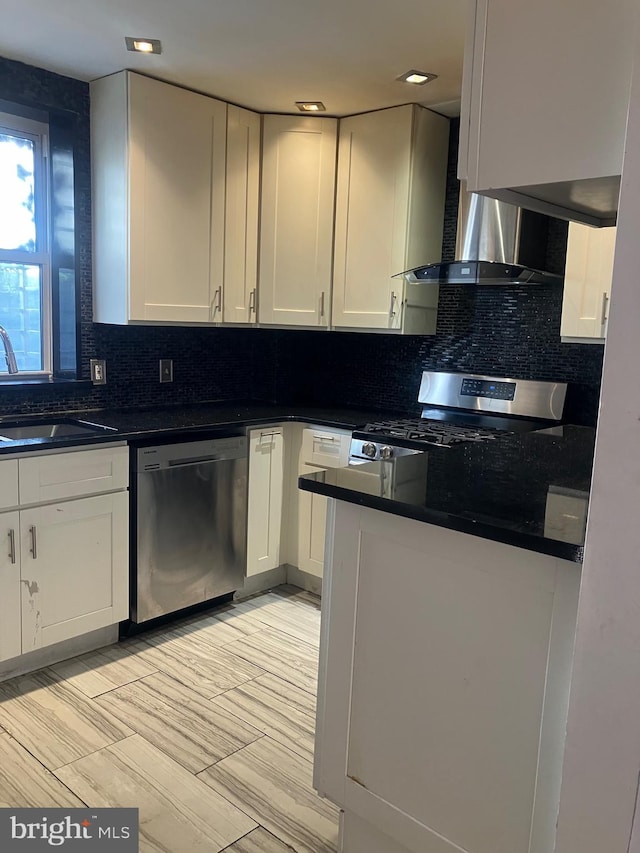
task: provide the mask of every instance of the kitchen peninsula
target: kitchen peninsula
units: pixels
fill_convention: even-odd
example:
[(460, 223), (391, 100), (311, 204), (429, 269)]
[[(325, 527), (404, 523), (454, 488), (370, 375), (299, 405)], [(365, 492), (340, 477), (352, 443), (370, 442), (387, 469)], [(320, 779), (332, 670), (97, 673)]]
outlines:
[(455, 853), (549, 853), (554, 844), (594, 432), (589, 428), (563, 426), (485, 444), (426, 453), (301, 477), (300, 488), (331, 497), (324, 592), (315, 776), (315, 787), (343, 810), (343, 849), (382, 853)]

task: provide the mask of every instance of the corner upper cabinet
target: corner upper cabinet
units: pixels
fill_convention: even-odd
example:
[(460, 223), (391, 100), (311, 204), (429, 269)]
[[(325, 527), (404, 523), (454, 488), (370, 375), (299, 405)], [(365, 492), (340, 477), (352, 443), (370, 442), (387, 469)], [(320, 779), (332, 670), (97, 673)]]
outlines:
[(263, 121), (262, 191), (260, 237), (259, 322), (268, 325), (291, 325), (315, 328), (327, 328), (330, 320), (332, 255), (337, 134), (337, 119), (281, 115), (265, 115)]
[(561, 325), (561, 336), (564, 341), (604, 343), (606, 332), (613, 268), (616, 234), (616, 227), (598, 229), (572, 222), (569, 227)]
[(227, 137), (224, 283), (222, 289), (215, 294), (213, 319), (229, 323), (253, 324), (257, 322), (257, 279), (261, 125), (260, 114), (229, 104), (227, 120)]
[(207, 323), (214, 319), (214, 301), (224, 281), (225, 173), (227, 105), (223, 102), (125, 70), (91, 83), (91, 116), (94, 247), (94, 319), (98, 322), (121, 324), (144, 322)]
[(585, 3), (580, 0), (471, 0), (464, 68), (459, 161), (459, 178), (467, 180), (468, 189), (542, 212), (599, 226), (615, 224), (625, 136), (635, 29), (633, 0), (611, 0), (607, 3)]
[(407, 269), (441, 260), (449, 130), (449, 120), (421, 107), (411, 104), (341, 119), (340, 126), (337, 188), (332, 318), (334, 327), (414, 333), (435, 333), (438, 289), (435, 285), (408, 286), (403, 279), (391, 277)]

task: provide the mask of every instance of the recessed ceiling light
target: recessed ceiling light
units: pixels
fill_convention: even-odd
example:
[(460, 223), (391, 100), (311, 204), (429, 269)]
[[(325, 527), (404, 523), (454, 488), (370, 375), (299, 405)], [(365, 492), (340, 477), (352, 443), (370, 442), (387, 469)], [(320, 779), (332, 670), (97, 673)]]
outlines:
[(414, 84), (421, 85), (436, 79), (438, 75), (413, 69), (395, 79), (400, 81)]
[(295, 104), (301, 112), (313, 112), (326, 111), (325, 105), (321, 102), (295, 102)]
[(162, 51), (161, 41), (158, 39), (154, 39), (138, 37), (125, 37), (126, 46), (129, 51), (146, 53), (149, 54), (160, 54)]

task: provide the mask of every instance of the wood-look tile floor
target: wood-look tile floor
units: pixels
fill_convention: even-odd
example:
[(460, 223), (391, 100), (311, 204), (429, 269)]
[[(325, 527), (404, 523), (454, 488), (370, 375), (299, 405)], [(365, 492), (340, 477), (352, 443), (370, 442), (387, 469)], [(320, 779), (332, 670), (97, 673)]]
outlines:
[(338, 810), (315, 794), (311, 783), (320, 618), (319, 600), (287, 586), (121, 643), (0, 684), (0, 806), (139, 807), (141, 852), (152, 853), (332, 853), (337, 850)]

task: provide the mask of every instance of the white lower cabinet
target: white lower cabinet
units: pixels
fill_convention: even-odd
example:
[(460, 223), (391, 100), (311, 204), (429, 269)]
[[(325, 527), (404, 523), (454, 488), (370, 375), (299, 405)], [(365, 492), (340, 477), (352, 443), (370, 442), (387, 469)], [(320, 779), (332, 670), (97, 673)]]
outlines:
[(247, 559), (246, 577), (256, 575), (280, 566), (280, 548), (282, 517), (284, 466), (284, 436), (282, 426), (252, 430), (249, 434), (249, 485), (248, 508)]
[(0, 514), (0, 600), (2, 608), (0, 623), (0, 662), (114, 624), (128, 617), (128, 596), (129, 510), (127, 461), (128, 449), (123, 446), (49, 454), (44, 453), (2, 462), (3, 470), (16, 470), (19, 487), (15, 494), (16, 508)]
[(20, 579), (22, 619), (22, 649), (23, 653), (105, 627), (128, 617), (127, 557), (128, 493), (121, 492), (42, 506), (22, 511), (20, 515), (20, 535), (22, 556)]
[[(327, 504), (327, 498), (316, 494), (300, 491), (299, 496), (299, 509), (298, 568), (318, 577), (323, 577)], [(309, 474), (324, 469), (305, 463), (302, 473)]]
[(554, 850), (581, 566), (575, 563), (339, 501), (331, 501), (328, 540), (331, 546), (324, 580), (314, 786), (344, 811), (344, 853), (549, 853)]
[[(324, 564), (327, 502), (327, 498), (304, 491), (298, 491), (298, 552), (297, 565), (299, 569), (317, 577), (322, 577)], [(348, 463), (350, 433), (345, 431), (335, 431), (324, 428), (311, 428), (303, 430), (302, 443), (298, 474), (303, 475), (329, 468), (342, 467)]]
[(6, 660), (21, 655), (21, 617), (20, 594), (20, 556), (19, 513), (15, 511), (0, 514), (0, 603), (2, 610), (0, 621), (0, 660)]

